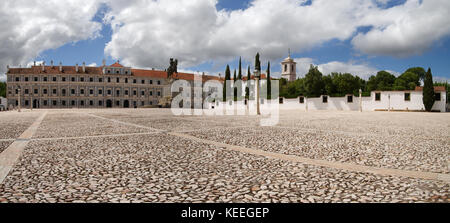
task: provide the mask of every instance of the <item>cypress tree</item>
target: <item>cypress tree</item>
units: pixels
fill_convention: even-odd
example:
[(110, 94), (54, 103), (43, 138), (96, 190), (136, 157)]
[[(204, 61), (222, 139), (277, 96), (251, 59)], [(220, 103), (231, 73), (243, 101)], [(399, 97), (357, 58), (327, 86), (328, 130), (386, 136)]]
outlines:
[(230, 70), (229, 65), (227, 65), (225, 73), (225, 80), (223, 88), (223, 101), (226, 102), (227, 92), (226, 82), (230, 80), (231, 76), (231, 74)]
[(268, 62), (267, 71), (267, 99), (271, 99), (271, 84), (270, 69), (270, 61)]
[(237, 89), (235, 85), (237, 80), (236, 72), (236, 68), (234, 71), (233, 82), (233, 95), (234, 101), (237, 101)]
[(241, 58), (240, 56), (239, 63), (238, 78), (240, 80), (242, 80), (242, 69), (241, 62)]
[(433, 84), (431, 69), (429, 68), (425, 75), (423, 93), (423, 100), (424, 106), (426, 111), (430, 112), (431, 111), (435, 101), (435, 94)]
[(246, 98), (249, 99), (250, 91), (249, 86), (248, 88), (251, 79), (250, 64), (248, 67), (247, 81), (246, 94)]
[(260, 57), (259, 52), (258, 52), (255, 57), (255, 70), (260, 71), (261, 71)]

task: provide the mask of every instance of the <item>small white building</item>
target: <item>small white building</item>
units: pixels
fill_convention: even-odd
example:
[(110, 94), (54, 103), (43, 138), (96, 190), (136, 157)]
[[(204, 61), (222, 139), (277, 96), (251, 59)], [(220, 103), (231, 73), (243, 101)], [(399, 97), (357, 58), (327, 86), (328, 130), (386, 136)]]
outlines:
[(7, 108), (7, 99), (2, 97), (0, 97), (0, 111), (6, 110)]
[[(292, 109), (315, 110), (331, 110), (358, 111), (360, 108), (364, 111), (424, 111), (425, 109), (423, 103), (423, 88), (418, 86), (415, 90), (395, 91), (372, 91), (370, 97), (361, 97), (361, 103), (359, 97), (351, 95), (347, 95), (344, 97), (331, 97), (324, 95), (317, 98), (308, 98), (301, 96), (295, 99), (288, 99), (280, 98), (280, 109)], [(445, 87), (435, 87), (435, 103), (432, 109), (433, 111), (446, 112), (446, 92)]]

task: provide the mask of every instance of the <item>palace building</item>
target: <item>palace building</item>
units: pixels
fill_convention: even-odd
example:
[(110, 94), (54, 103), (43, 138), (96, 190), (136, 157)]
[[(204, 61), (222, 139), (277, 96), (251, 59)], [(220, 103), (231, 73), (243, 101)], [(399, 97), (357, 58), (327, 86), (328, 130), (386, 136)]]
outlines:
[[(20, 99), (20, 106), (24, 108), (132, 108), (157, 106), (162, 98), (170, 96), (170, 80), (182, 79), (192, 82), (194, 79), (194, 74), (182, 73), (174, 73), (170, 79), (166, 71), (135, 69), (123, 66), (118, 62), (108, 66), (103, 61), (103, 65), (99, 67), (89, 67), (84, 64), (72, 66), (63, 66), (61, 63), (55, 67), (52, 61), (50, 66), (46, 66), (44, 62), (40, 65), (34, 65), (29, 68), (8, 68), (7, 73), (7, 100), (11, 110), (19, 105), (19, 97)], [(218, 77), (202, 75), (204, 80), (219, 79)]]

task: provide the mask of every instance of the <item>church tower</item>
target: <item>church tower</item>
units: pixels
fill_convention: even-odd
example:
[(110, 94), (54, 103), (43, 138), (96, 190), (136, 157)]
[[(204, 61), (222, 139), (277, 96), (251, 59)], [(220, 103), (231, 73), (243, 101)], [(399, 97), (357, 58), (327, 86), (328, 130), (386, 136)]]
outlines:
[(292, 59), (290, 53), (290, 49), (288, 57), (281, 62), (282, 74), (282, 78), (286, 79), (289, 82), (295, 81), (297, 76), (296, 75), (296, 62)]

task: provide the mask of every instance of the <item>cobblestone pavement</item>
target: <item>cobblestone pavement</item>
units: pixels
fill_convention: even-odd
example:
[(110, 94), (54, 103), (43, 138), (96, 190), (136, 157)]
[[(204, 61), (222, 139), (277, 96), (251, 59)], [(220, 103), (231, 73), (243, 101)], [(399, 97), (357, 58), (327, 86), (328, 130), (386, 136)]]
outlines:
[[(279, 126), (272, 127), (258, 127), (259, 117), (228, 116), (214, 117), (195, 116), (173, 117), (169, 110), (155, 109), (124, 110), (50, 110), (15, 166), (0, 186), (0, 202), (319, 202), (450, 202), (450, 184), (446, 181), (379, 175), (292, 162), (234, 151), (219, 146), (178, 137), (165, 132), (152, 131), (139, 125), (163, 130), (184, 132), (188, 135), (223, 143), (296, 156), (387, 168), (443, 173), (448, 173), (450, 149), (449, 140), (450, 114), (350, 112), (282, 112)], [(7, 113), (8, 119), (0, 112), (0, 120), (19, 119), (17, 113)], [(29, 112), (30, 124), (40, 115), (39, 111)], [(14, 122), (10, 121), (9, 128), (14, 129)]]

